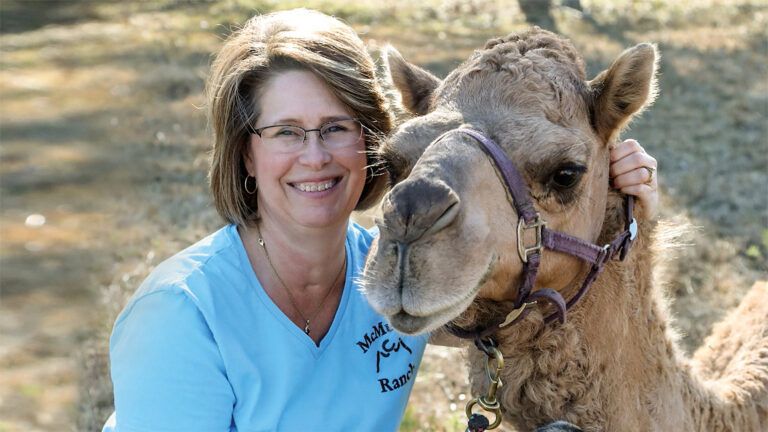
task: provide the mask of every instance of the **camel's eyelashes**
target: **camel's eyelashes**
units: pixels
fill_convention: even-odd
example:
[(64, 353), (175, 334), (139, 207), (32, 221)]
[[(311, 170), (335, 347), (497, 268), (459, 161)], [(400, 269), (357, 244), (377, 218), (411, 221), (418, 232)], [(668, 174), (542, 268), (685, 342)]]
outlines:
[(574, 164), (568, 164), (561, 166), (555, 171), (551, 177), (551, 186), (559, 190), (566, 190), (575, 187), (582, 177), (586, 170), (585, 166)]

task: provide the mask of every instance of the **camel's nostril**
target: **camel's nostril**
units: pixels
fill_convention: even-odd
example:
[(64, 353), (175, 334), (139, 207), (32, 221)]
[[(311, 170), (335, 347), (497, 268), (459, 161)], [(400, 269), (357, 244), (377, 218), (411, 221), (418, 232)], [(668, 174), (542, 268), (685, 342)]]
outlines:
[(450, 205), (438, 218), (431, 227), (430, 226), (424, 234), (433, 234), (443, 229), (452, 223), (455, 219), (459, 212), (459, 202), (457, 201)]
[(406, 244), (414, 242), (425, 234), (434, 233), (445, 228), (456, 218), (460, 208), (460, 200), (458, 196), (445, 182), (418, 178), (400, 183), (389, 193), (382, 208), (386, 230), (391, 234), (394, 240)]

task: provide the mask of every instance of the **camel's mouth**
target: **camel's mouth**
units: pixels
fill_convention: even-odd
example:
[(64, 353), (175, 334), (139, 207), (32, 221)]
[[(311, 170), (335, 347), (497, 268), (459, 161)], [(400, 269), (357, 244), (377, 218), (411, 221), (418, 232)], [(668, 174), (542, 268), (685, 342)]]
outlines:
[(397, 330), (402, 333), (411, 335), (421, 333), (426, 328), (427, 328), (432, 320), (431, 317), (419, 317), (411, 315), (404, 311), (400, 311), (395, 315), (388, 317), (391, 325)]
[(401, 308), (397, 313), (388, 315), (387, 318), (392, 326), (398, 331), (404, 334), (415, 335), (429, 332), (437, 329), (454, 319), (467, 309), (474, 299), (474, 295), (479, 291), (479, 286), (466, 297), (452, 305), (437, 312), (427, 315), (415, 315), (407, 312)]
[(484, 284), (492, 270), (496, 261), (496, 254), (491, 256), (485, 271), (472, 289), (451, 304), (435, 312), (425, 315), (415, 315), (402, 309), (396, 313), (388, 316), (391, 325), (401, 333), (414, 335), (429, 332), (435, 330), (451, 321), (461, 314), (469, 307)]
[(435, 330), (449, 322), (466, 309), (471, 303), (473, 299), (471, 299), (465, 304), (458, 304), (440, 312), (429, 316), (418, 316), (412, 315), (402, 310), (396, 314), (388, 317), (390, 324), (398, 331), (404, 334), (413, 335), (421, 334)]

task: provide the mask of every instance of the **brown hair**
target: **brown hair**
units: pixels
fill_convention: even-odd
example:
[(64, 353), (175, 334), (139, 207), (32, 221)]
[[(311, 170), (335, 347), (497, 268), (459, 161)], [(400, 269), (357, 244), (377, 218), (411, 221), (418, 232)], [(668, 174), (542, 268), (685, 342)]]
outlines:
[(365, 127), (367, 163), (366, 182), (355, 210), (362, 210), (373, 206), (384, 192), (387, 182), (386, 176), (377, 174), (378, 160), (374, 154), (381, 140), (394, 126), (383, 91), (376, 80), (374, 63), (365, 46), (352, 28), (336, 19), (316, 11), (304, 9), (296, 9), (252, 17), (242, 28), (231, 35), (216, 56), (206, 86), (209, 121), (214, 133), (214, 140), (209, 177), (210, 185), (217, 211), (227, 222), (243, 226), (255, 217), (257, 209), (256, 194), (250, 195), (245, 192), (243, 184), (247, 175), (244, 162), (244, 151), (249, 140), (251, 127), (261, 113), (257, 101), (263, 89), (272, 77), (284, 71), (299, 69), (312, 72), (327, 84), (333, 93)]

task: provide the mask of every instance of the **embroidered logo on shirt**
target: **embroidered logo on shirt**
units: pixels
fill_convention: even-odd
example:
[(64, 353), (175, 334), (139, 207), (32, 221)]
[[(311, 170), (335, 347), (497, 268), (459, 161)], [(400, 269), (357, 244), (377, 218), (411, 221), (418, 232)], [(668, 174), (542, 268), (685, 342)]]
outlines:
[[(365, 333), (360, 341), (355, 343), (361, 350), (364, 355), (370, 352), (376, 351), (375, 367), (377, 376), (382, 375), (382, 369), (386, 369), (387, 359), (391, 357), (399, 358), (402, 355), (406, 355), (410, 359), (413, 352), (412, 350), (399, 335), (382, 337), (394, 331), (386, 322), (380, 322), (372, 327), (370, 331)], [(402, 388), (413, 378), (415, 367), (409, 361), (408, 368), (399, 375), (380, 378), (377, 380), (382, 393), (384, 393)], [(382, 342), (376, 347), (378, 339)], [(396, 364), (402, 364), (397, 361)]]
[(402, 348), (406, 349), (412, 355), (412, 350), (405, 344), (402, 338), (398, 338), (397, 342), (391, 344), (389, 339), (384, 340), (381, 346), (382, 349), (377, 351), (376, 368), (377, 374), (380, 373), (380, 365), (381, 359), (389, 357), (392, 352), (398, 352)]

